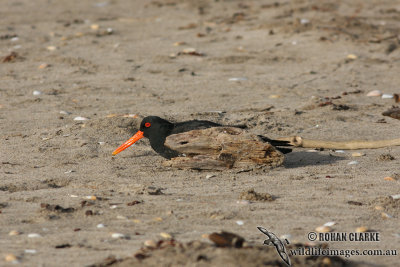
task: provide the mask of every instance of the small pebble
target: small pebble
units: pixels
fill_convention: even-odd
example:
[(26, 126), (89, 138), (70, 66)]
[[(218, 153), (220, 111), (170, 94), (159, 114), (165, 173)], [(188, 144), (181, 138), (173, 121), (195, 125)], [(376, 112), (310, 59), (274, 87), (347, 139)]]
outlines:
[(10, 236), (14, 236), (19, 235), (22, 233), (16, 230), (11, 230), (13, 231), (10, 231), (8, 235)]
[(158, 245), (155, 244), (157, 243), (152, 240), (146, 240), (144, 243), (144, 245), (147, 247), (154, 248)]
[(79, 197), (76, 195), (72, 195), (71, 193), (70, 197), (75, 198)]
[(101, 228), (105, 228), (105, 225), (103, 224), (98, 224), (96, 227), (100, 229)]
[(244, 81), (249, 80), (245, 77), (232, 77), (234, 78), (229, 78), (228, 81)]
[(371, 97), (374, 96), (381, 96), (382, 94), (382, 92), (378, 90), (375, 90), (371, 91), (366, 95)]
[(385, 209), (381, 206), (375, 206), (375, 209), (381, 211)]
[(41, 235), (36, 233), (30, 233), (32, 234), (28, 234), (28, 238), (37, 238), (41, 237)]
[(177, 46), (186, 45), (186, 42), (182, 41), (180, 42), (176, 42), (172, 45)]
[(5, 257), (5, 261), (9, 262), (13, 262), (17, 263), (18, 261), (17, 257), (13, 254), (7, 254)]
[(79, 116), (77, 117), (75, 117), (74, 120), (77, 121), (81, 121), (88, 120), (88, 118), (83, 117)]
[(391, 195), (391, 198), (395, 200), (400, 199), (400, 194), (395, 194), (397, 195)]
[(69, 115), (73, 113), (70, 112), (61, 110), (59, 113), (63, 115)]
[(160, 222), (164, 220), (160, 217), (156, 217), (152, 219), (155, 221), (159, 221)]
[(349, 54), (348, 56), (347, 54), (347, 59), (349, 59), (353, 60), (357, 59), (357, 56), (353, 54)]
[(237, 224), (241, 226), (245, 224), (244, 223), (242, 220), (239, 220), (235, 222), (237, 223)]
[(50, 51), (55, 51), (57, 49), (56, 46), (47, 46), (47, 49)]
[(369, 230), (367, 227), (363, 226), (359, 227), (357, 227), (356, 230), (357, 233), (361, 233), (366, 232)]
[(324, 233), (331, 232), (333, 229), (331, 227), (327, 226), (320, 226), (318, 227), (314, 230), (320, 233)]
[(36, 95), (40, 95), (43, 93), (41, 91), (35, 90), (34, 92), (33, 90), (33, 95), (38, 96)]
[(67, 171), (63, 172), (66, 174), (74, 172), (73, 170), (69, 170)]
[(382, 94), (381, 98), (384, 99), (392, 99), (394, 96), (391, 94)]
[(159, 233), (161, 234), (159, 235), (165, 239), (169, 240), (172, 239), (172, 236), (169, 234), (165, 232), (161, 232), (163, 233)]
[(12, 42), (15, 42), (19, 40), (19, 38), (18, 37), (14, 37), (10, 39)]
[(354, 165), (358, 164), (358, 161), (352, 161), (347, 164), (349, 165)]
[(363, 153), (357, 152), (353, 152), (355, 153), (352, 153), (352, 157), (360, 157), (366, 155)]
[(133, 219), (132, 222), (137, 223), (141, 223), (141, 221), (137, 219)]
[(182, 50), (182, 54), (183, 53), (185, 54), (196, 53), (196, 49), (194, 48), (186, 48)]
[(115, 209), (119, 207), (117, 205), (113, 205), (109, 207), (111, 208), (109, 209)]
[(123, 234), (121, 233), (120, 233), (113, 233), (112, 232), (111, 237), (117, 239), (122, 239), (127, 237)]
[(35, 254), (38, 252), (34, 249), (25, 249), (25, 251), (23, 252), (30, 254)]
[(87, 196), (84, 198), (91, 200), (95, 200), (98, 198), (95, 196)]
[(394, 178), (390, 177), (385, 177), (384, 180), (387, 181), (396, 181)]
[(322, 226), (326, 226), (330, 227), (336, 224), (335, 222), (331, 221), (326, 223)]

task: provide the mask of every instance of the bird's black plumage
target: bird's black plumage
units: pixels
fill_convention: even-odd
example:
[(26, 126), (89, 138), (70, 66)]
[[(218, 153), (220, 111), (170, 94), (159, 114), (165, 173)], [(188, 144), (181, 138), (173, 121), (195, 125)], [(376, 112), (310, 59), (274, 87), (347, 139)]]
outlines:
[[(164, 145), (166, 139), (169, 135), (182, 133), (194, 130), (198, 130), (205, 129), (213, 127), (218, 127), (225, 126), (214, 122), (202, 120), (194, 120), (176, 123), (172, 123), (166, 120), (156, 116), (148, 116), (143, 119), (140, 125), (140, 129), (143, 133), (144, 137), (147, 137), (150, 141), (151, 147), (159, 154), (165, 158), (170, 159), (179, 156), (179, 152), (172, 150)], [(269, 143), (274, 146), (278, 146), (277, 148), (277, 149), (283, 153), (288, 153), (292, 151), (290, 148), (284, 148), (278, 147), (281, 146), (290, 146), (287, 141), (273, 140), (263, 136), (259, 136), (262, 140)], [(243, 128), (243, 126), (229, 126), (232, 127), (236, 127)]]

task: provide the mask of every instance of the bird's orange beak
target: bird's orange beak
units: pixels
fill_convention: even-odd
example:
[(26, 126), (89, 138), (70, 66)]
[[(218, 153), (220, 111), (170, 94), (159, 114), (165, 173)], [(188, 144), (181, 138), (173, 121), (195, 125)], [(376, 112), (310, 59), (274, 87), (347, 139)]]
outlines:
[(119, 153), (127, 148), (133, 144), (137, 141), (144, 137), (144, 133), (142, 131), (138, 131), (137, 133), (128, 140), (115, 150), (112, 154), (113, 156)]

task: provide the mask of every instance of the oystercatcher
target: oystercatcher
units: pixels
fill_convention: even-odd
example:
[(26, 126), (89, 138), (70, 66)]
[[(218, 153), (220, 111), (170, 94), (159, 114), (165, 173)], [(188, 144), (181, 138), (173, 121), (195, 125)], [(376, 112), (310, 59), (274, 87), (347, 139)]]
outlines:
[[(169, 148), (164, 145), (166, 138), (170, 135), (177, 134), (194, 130), (198, 130), (216, 127), (222, 127), (223, 125), (214, 122), (202, 120), (194, 120), (177, 123), (172, 123), (166, 120), (156, 116), (148, 116), (142, 120), (139, 131), (114, 151), (111, 155), (116, 155), (130, 146), (145, 136), (150, 140), (151, 148), (166, 159), (177, 157), (181, 154), (180, 153)], [(276, 149), (285, 154), (292, 151), (292, 149), (279, 147), (280, 146), (292, 146), (286, 141), (273, 140), (263, 136), (258, 136), (264, 141), (269, 143), (274, 146), (278, 146)], [(244, 128), (246, 126), (229, 126), (232, 127)]]

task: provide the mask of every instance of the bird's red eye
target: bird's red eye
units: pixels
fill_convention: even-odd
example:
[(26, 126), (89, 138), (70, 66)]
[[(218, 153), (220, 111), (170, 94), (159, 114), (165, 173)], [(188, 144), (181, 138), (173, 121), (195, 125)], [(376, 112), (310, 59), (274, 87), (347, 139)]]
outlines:
[(145, 123), (145, 127), (149, 128), (151, 125), (151, 123), (147, 122)]

